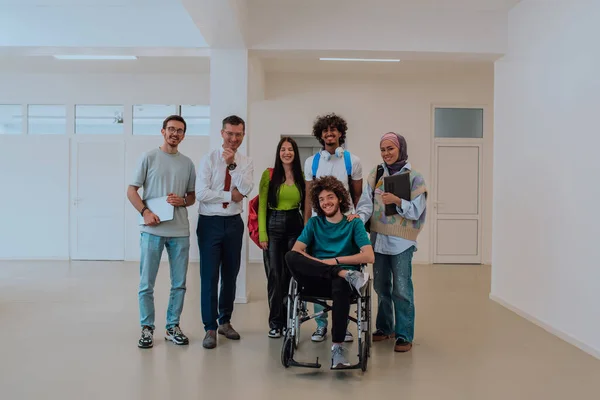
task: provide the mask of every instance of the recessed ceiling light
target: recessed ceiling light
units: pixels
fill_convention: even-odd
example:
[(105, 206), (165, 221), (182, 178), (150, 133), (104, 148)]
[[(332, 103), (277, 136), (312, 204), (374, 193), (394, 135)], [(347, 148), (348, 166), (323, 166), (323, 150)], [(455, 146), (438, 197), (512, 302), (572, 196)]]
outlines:
[(61, 60), (136, 60), (137, 58), (136, 56), (116, 55), (54, 55), (54, 58)]
[(381, 59), (359, 58), (320, 58), (321, 61), (348, 61), (369, 62), (400, 62), (400, 59)]

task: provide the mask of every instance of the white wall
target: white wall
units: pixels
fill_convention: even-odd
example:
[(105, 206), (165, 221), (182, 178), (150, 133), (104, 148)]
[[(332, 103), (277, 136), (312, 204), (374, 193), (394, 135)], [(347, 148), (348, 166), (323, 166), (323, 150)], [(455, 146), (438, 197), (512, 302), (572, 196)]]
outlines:
[[(0, 258), (50, 258), (67, 259), (69, 255), (69, 202), (70, 146), (75, 136), (71, 134), (58, 136), (38, 136), (28, 135), (16, 136), (0, 135), (0, 185), (3, 189), (0, 198), (0, 210), (4, 211), (0, 228)], [(73, 131), (73, 104), (123, 104), (125, 108), (125, 118), (130, 121), (132, 104), (209, 104), (209, 78), (207, 73), (192, 74), (1, 74), (0, 79), (0, 104), (67, 104), (68, 130)], [(130, 179), (137, 160), (141, 153), (162, 143), (162, 136), (132, 136), (130, 126), (126, 124), (124, 136), (126, 152), (126, 180)], [(136, 220), (137, 214), (126, 198), (124, 184), (123, 193), (126, 214), (126, 260), (139, 260), (139, 232)], [(192, 159), (196, 165), (208, 148), (209, 138), (187, 136), (181, 146), (181, 151)], [(191, 224), (191, 234), (195, 236), (195, 226), (197, 219), (197, 206), (188, 208)], [(197, 246), (191, 246), (191, 259), (198, 260)]]
[[(317, 115), (334, 111), (348, 120), (348, 148), (359, 156), (363, 164), (364, 180), (375, 165), (381, 161), (379, 153), (379, 137), (387, 131), (395, 131), (403, 134), (407, 138), (409, 158), (413, 166), (424, 174), (427, 183), (431, 186), (432, 142), (431, 112), (432, 104), (493, 106), (493, 64), (476, 64), (406, 63), (398, 68), (401, 74), (380, 76), (365, 74), (359, 75), (327, 74), (270, 73), (266, 77), (266, 100), (254, 102), (251, 107), (252, 129), (249, 135), (251, 154), (255, 161), (255, 180), (259, 181), (262, 171), (274, 162), (276, 144), (281, 134), (311, 134), (313, 121)], [(488, 263), (491, 259), (491, 183), (483, 194), (483, 260)], [(416, 262), (430, 262), (431, 230), (428, 225), (419, 237), (420, 247), (414, 258)], [(484, 156), (484, 181), (491, 182), (492, 172), (491, 146), (487, 147)], [(485, 129), (486, 140), (491, 145), (492, 134), (492, 115), (488, 115)], [(255, 245), (251, 243), (249, 256), (251, 260), (261, 260), (261, 253)]]
[(598, 71), (600, 53), (597, 43), (600, 32), (597, 22), (600, 18), (600, 2), (571, 0), (550, 2), (524, 1), (509, 14), (509, 51), (505, 58), (496, 64), (494, 209), (492, 289), (491, 297), (563, 338), (600, 358), (600, 270), (598, 266), (598, 241), (600, 237), (600, 209), (597, 202), (600, 197), (598, 151), (600, 140), (597, 118), (600, 107), (600, 82)]
[(304, 0), (300, 2), (273, 0), (253, 0), (249, 6), (249, 40), (251, 49), (272, 50), (352, 50), (460, 53), (503, 53), (506, 45), (506, 8), (490, 6), (479, 0), (463, 8), (454, 1), (441, 0), (434, 2), (387, 0), (370, 1), (358, 0)]

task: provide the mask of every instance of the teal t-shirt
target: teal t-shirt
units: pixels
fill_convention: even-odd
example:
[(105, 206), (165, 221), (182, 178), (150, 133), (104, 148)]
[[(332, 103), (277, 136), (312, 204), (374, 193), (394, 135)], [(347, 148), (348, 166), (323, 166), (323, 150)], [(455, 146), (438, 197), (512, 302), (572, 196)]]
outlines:
[(350, 256), (359, 253), (361, 248), (366, 245), (371, 245), (370, 240), (361, 220), (357, 218), (350, 222), (345, 217), (338, 223), (332, 223), (327, 221), (326, 217), (315, 216), (311, 217), (297, 240), (307, 245), (307, 253), (319, 259), (328, 259), (345, 256)]

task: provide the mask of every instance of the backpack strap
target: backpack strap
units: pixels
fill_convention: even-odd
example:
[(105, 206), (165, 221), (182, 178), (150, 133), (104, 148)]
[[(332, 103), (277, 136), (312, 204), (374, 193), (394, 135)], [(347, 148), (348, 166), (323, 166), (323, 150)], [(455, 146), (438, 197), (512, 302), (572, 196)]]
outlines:
[(317, 172), (320, 160), (321, 154), (320, 150), (319, 152), (314, 155), (312, 165), (312, 174), (313, 180), (316, 179)]
[(348, 181), (348, 185), (350, 197), (350, 201), (353, 205), (354, 201), (354, 190), (352, 182), (352, 161), (350, 152), (349, 152), (345, 149), (343, 154), (347, 175)]
[[(375, 189), (379, 180), (380, 180), (383, 175), (384, 171), (383, 165), (379, 164), (377, 166), (375, 180), (373, 184), (372, 191), (371, 196), (372, 194), (372, 204), (374, 204), (375, 198), (374, 200)], [(371, 232), (370, 227), (370, 225), (371, 219), (370, 219), (366, 221), (365, 226), (366, 231), (370, 233)]]
[(349, 153), (346, 149), (344, 152), (344, 158), (347, 175), (350, 176), (352, 175), (352, 161), (350, 151)]
[(383, 175), (384, 171), (384, 169), (382, 165), (380, 163), (377, 167), (376, 175), (373, 188), (372, 189), (372, 200), (374, 203), (374, 195), (377, 184)]

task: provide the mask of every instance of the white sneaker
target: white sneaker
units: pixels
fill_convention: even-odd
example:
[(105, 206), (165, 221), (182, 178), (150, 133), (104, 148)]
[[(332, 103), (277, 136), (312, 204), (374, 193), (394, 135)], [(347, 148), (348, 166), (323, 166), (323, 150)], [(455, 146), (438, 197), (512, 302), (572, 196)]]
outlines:
[(352, 270), (347, 273), (345, 277), (349, 284), (355, 288), (361, 294), (361, 289), (365, 286), (369, 279), (369, 274), (365, 272), (365, 273), (358, 271), (354, 271)]
[(345, 355), (346, 349), (342, 345), (338, 344), (334, 344), (332, 347), (332, 364), (331, 368), (334, 369), (338, 368), (349, 367), (351, 363), (347, 359)]
[(314, 342), (321, 342), (326, 338), (327, 334), (327, 327), (325, 327), (317, 326), (317, 327), (316, 331), (312, 334), (311, 339)]

